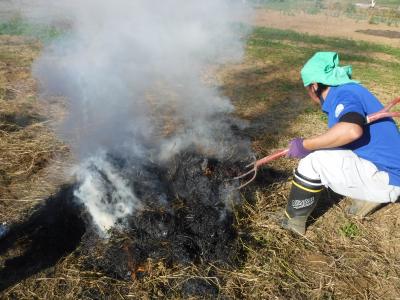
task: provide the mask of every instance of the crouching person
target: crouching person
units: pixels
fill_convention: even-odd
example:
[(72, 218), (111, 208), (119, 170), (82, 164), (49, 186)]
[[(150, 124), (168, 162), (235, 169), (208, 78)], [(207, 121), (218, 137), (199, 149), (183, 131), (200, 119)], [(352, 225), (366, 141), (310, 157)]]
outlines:
[(299, 234), (305, 234), (307, 219), (316, 206), (324, 187), (331, 189), (338, 194), (352, 198), (352, 203), (347, 212), (354, 215), (364, 217), (376, 210), (384, 203), (396, 202), (400, 195), (400, 135), (396, 124), (392, 118), (385, 118), (366, 125), (366, 116), (381, 110), (383, 106), (374, 95), (357, 82), (351, 79), (351, 66), (340, 67), (338, 53), (330, 52), (318, 52), (306, 63), (301, 71), (302, 80), (312, 100), (320, 104), (323, 112), (327, 114), (328, 120), (328, 130), (321, 135), (305, 139), (297, 138), (290, 142), (288, 156), (301, 159), (295, 171), (284, 220), (282, 226)]

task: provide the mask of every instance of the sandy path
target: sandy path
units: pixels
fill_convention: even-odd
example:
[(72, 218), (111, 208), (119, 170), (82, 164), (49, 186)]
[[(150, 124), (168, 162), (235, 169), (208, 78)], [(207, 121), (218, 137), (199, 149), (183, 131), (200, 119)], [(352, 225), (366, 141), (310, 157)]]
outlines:
[(283, 29), (289, 29), (304, 33), (314, 34), (324, 36), (347, 38), (372, 42), (381, 43), (392, 46), (400, 47), (400, 39), (390, 38), (385, 37), (368, 35), (363, 33), (355, 32), (358, 30), (365, 30), (369, 29), (376, 30), (381, 30), (400, 31), (400, 28), (383, 24), (374, 25), (368, 23), (368, 20), (358, 20), (360, 21), (345, 17), (337, 17), (327, 16), (323, 14), (312, 15), (301, 12), (295, 15), (288, 15), (278, 11), (258, 9), (255, 18), (253, 22), (255, 25)]

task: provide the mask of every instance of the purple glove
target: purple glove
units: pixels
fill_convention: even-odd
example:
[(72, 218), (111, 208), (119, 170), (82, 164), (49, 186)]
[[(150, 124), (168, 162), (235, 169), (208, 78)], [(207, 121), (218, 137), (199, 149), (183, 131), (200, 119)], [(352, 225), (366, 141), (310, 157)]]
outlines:
[(303, 143), (303, 139), (301, 138), (296, 138), (291, 141), (289, 145), (289, 150), (287, 154), (287, 157), (294, 158), (303, 158), (312, 152), (304, 148)]

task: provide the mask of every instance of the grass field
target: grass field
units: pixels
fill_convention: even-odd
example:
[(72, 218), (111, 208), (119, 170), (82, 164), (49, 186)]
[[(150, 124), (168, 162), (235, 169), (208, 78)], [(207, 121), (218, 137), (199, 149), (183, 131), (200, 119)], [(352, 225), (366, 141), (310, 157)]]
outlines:
[[(73, 253), (60, 260), (55, 266), (44, 269), (2, 292), (2, 298), (21, 299), (90, 299), (95, 293), (100, 299), (181, 298), (173, 292), (183, 282), (192, 278), (205, 277), (219, 287), (221, 299), (397, 299), (400, 294), (400, 232), (397, 217), (400, 212), (398, 205), (387, 206), (365, 221), (349, 218), (343, 211), (349, 200), (339, 201), (335, 195), (326, 194), (322, 205), (318, 210), (305, 238), (299, 238), (279, 228), (273, 220), (275, 214), (285, 206), (289, 187), (288, 180), (297, 161), (282, 159), (271, 164), (259, 177), (255, 199), (248, 199), (243, 215), (238, 216), (238, 222), (250, 230), (252, 238), (243, 242), (247, 252), (247, 260), (239, 269), (216, 270), (215, 277), (209, 277), (206, 271), (193, 267), (167, 269), (162, 262), (153, 262), (150, 275), (134, 282), (121, 281), (106, 277), (102, 273), (88, 272), (81, 266), (78, 253)], [(400, 94), (400, 49), (372, 43), (336, 38), (329, 38), (257, 26), (248, 37), (245, 58), (242, 63), (219, 68), (216, 75), (224, 93), (232, 99), (238, 116), (249, 121), (249, 127), (243, 132), (251, 138), (253, 147), (260, 158), (276, 148), (285, 147), (292, 137), (314, 135), (326, 129), (325, 116), (309, 100), (301, 83), (299, 72), (303, 64), (315, 51), (326, 50), (339, 51), (343, 64), (352, 64), (355, 78), (372, 90), (385, 103)], [(14, 21), (14, 23), (0, 24), (0, 141), (2, 148), (0, 171), (0, 221), (16, 222), (30, 214), (33, 206), (56, 191), (68, 178), (62, 175), (63, 168), (71, 160), (68, 145), (61, 143), (47, 126), (62, 116), (65, 110), (62, 98), (45, 105), (38, 98), (37, 86), (30, 74), (32, 61), (39, 55), (42, 44), (37, 38), (44, 40), (58, 36), (58, 32), (51, 29), (32, 30), (31, 25)], [(11, 253), (0, 256), (0, 267), (4, 268), (4, 262)], [(297, 1), (272, 1), (278, 6)], [(319, 1), (308, 1), (314, 5)]]
[(33, 24), (23, 20), (20, 16), (14, 16), (8, 21), (0, 24), (0, 34), (3, 35), (26, 36), (32, 37), (40, 40), (43, 42), (45, 42), (56, 38), (62, 34), (63, 30), (52, 26), (37, 24)]
[[(325, 0), (305, 0), (301, 1), (291, 0), (252, 0), (251, 2), (255, 4), (255, 5), (259, 5), (274, 9), (286, 10), (305, 9), (310, 9), (312, 8), (321, 9), (333, 7), (340, 5), (344, 7), (354, 5), (358, 3), (363, 3), (368, 4), (371, 2), (367, 0), (362, 1), (350, 0), (339, 1)], [(375, 2), (377, 6), (397, 9), (400, 5), (400, 0), (385, 0), (381, 1), (379, 0)]]
[[(391, 234), (395, 229), (397, 206), (380, 212), (370, 221), (365, 222), (349, 219), (343, 211), (347, 201), (339, 202), (317, 219), (310, 229), (306, 239), (298, 239), (280, 230), (272, 221), (274, 212), (281, 209), (285, 204), (288, 191), (288, 185), (283, 177), (281, 181), (259, 190), (256, 206), (249, 207), (252, 230), (255, 237), (263, 246), (259, 248), (252, 248), (246, 265), (236, 280), (242, 284), (241, 291), (250, 298), (315, 299), (394, 299), (399, 293), (399, 281), (391, 282), (387, 278), (398, 278), (399, 270), (396, 264), (398, 257), (390, 248), (386, 239), (393, 241)], [(336, 51), (340, 53), (343, 64), (352, 64), (354, 72), (354, 78), (360, 81), (374, 92), (384, 103), (399, 95), (399, 49), (358, 41), (334, 38), (326, 38), (270, 28), (255, 28), (248, 42), (246, 63), (228, 76), (230, 95), (234, 100), (239, 116), (250, 120), (254, 148), (262, 155), (269, 153), (273, 148), (284, 147), (290, 138), (297, 136), (312, 136), (325, 129), (325, 119), (323, 114), (310, 103), (299, 78), (299, 72), (304, 62), (316, 51)], [(275, 163), (274, 167), (281, 171), (290, 172), (295, 166), (295, 162), (281, 161)]]
[(323, 0), (307, 0), (303, 1), (289, 0), (253, 0), (252, 2), (258, 7), (281, 11), (287, 14), (293, 15), (300, 12), (304, 12), (308, 14), (324, 14), (337, 17), (344, 16), (359, 20), (368, 19), (371, 24), (378, 24), (382, 23), (397, 27), (400, 25), (400, 13), (399, 9), (400, 5), (400, 1), (396, 0), (384, 1), (377, 1), (376, 8), (372, 9), (359, 8), (356, 4), (361, 3), (367, 4), (371, 2), (367, 1), (363, 1), (347, 0), (343, 1)]

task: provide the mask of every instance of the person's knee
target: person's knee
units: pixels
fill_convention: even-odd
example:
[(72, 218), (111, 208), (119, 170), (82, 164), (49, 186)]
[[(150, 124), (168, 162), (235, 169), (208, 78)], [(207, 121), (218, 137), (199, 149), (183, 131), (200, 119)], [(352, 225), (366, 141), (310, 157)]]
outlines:
[(390, 198), (390, 202), (394, 203), (396, 202), (400, 202), (400, 187), (395, 187), (391, 192), (389, 198)]
[(300, 161), (297, 169), (299, 173), (311, 179), (323, 179), (326, 175), (330, 173), (338, 167), (338, 160), (342, 159), (342, 157), (349, 154), (349, 151), (339, 150), (341, 151), (323, 150), (319, 150), (313, 152), (302, 159)]
[(300, 174), (308, 178), (313, 179), (320, 179), (320, 177), (316, 169), (315, 168), (316, 162), (318, 165), (318, 161), (317, 156), (315, 151), (299, 161), (299, 166), (298, 164), (297, 170)]

